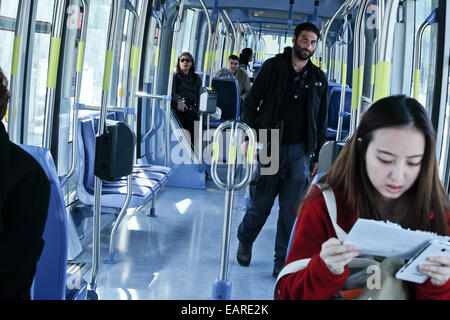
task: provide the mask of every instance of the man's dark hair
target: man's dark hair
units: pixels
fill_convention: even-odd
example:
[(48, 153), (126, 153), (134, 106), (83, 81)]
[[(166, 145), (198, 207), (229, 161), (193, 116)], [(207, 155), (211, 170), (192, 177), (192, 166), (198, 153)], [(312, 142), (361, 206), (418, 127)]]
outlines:
[(307, 22), (299, 24), (295, 29), (294, 34), (294, 36), (297, 38), (303, 30), (304, 31), (309, 31), (313, 32), (317, 35), (317, 39), (321, 38), (320, 37), (320, 31), (314, 24)]
[(10, 93), (8, 89), (8, 81), (1, 68), (0, 69), (0, 120), (2, 120), (6, 113), (7, 107), (8, 102), (10, 98)]
[(235, 55), (230, 55), (228, 59), (229, 60), (235, 60), (239, 61), (239, 57)]

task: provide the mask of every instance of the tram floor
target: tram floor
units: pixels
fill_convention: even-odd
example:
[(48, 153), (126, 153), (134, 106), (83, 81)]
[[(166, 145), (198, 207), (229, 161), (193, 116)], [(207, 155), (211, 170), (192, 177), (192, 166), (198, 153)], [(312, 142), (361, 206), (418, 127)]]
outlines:
[[(225, 193), (216, 189), (212, 184), (207, 184), (206, 190), (198, 190), (166, 187), (156, 202), (156, 217), (149, 217), (146, 213), (127, 212), (117, 232), (115, 251), (116, 264), (103, 264), (108, 252), (112, 224), (103, 229), (101, 235), (101, 259), (99, 265), (97, 284), (97, 293), (100, 300), (204, 300), (211, 299), (213, 282), (219, 276)], [(273, 287), (276, 279), (272, 278), (274, 247), (279, 201), (275, 200), (271, 214), (254, 244), (251, 264), (247, 267), (240, 266), (236, 259), (238, 241), (236, 236), (237, 228), (243, 217), (244, 190), (235, 193), (229, 252), (228, 272), (232, 285), (231, 300), (273, 300)], [(74, 262), (91, 262), (92, 248), (89, 244)], [(89, 284), (90, 271), (85, 276)]]

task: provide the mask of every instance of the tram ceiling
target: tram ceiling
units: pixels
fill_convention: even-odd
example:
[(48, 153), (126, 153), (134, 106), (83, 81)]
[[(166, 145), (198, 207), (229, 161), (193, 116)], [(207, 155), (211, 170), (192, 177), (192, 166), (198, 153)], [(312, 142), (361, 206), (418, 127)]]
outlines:
[[(308, 21), (313, 21), (314, 18), (315, 0), (294, 0), (292, 11), (292, 26), (288, 26), (290, 6), (290, 0), (275, 1), (271, 0), (249, 0), (245, 1), (239, 0), (218, 0), (218, 6), (220, 10), (226, 10), (232, 21), (238, 21), (242, 23), (247, 23), (251, 26), (265, 33), (274, 34), (283, 34), (287, 31), (291, 33), (297, 24)], [(345, 0), (320, 0), (317, 9), (317, 19), (316, 24), (321, 24), (324, 18), (330, 18)], [(199, 0), (185, 0), (183, 4), (187, 7), (200, 7)], [(204, 0), (205, 5), (211, 10), (214, 8), (215, 0)]]

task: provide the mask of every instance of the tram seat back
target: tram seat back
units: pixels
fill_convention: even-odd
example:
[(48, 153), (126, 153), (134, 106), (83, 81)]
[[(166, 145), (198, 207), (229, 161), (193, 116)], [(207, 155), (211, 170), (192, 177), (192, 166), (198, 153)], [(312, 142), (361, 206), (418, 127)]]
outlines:
[[(334, 88), (338, 87), (342, 87), (343, 86), (339, 83), (332, 82), (328, 82), (327, 97), (327, 101), (330, 101), (331, 92)], [(348, 88), (348, 84), (346, 87)]]
[[(328, 103), (328, 118), (327, 133), (326, 135), (327, 139), (335, 139), (337, 130), (339, 116), (340, 100), (341, 95), (342, 87), (338, 86), (339, 87), (335, 87), (331, 90), (330, 97)], [(345, 95), (344, 111), (344, 115), (342, 127), (341, 136), (345, 136), (349, 130), (350, 120), (352, 92), (352, 88), (346, 88)]]
[[(209, 86), (210, 73), (208, 71), (206, 74), (205, 86)], [(196, 72), (200, 77), (202, 80), (203, 78), (203, 71), (200, 71)]]
[(220, 123), (236, 118), (236, 114), (240, 97), (239, 90), (236, 79), (226, 78), (214, 78), (212, 82), (212, 87), (216, 90), (217, 94), (217, 105), (222, 111), (221, 119), (218, 121), (211, 121), (211, 127), (214, 127), (220, 125)]
[[(78, 146), (80, 163), (79, 172), (79, 178), (77, 184), (77, 195), (81, 203), (88, 205), (94, 205), (94, 190), (95, 180), (94, 171), (95, 141), (96, 137), (95, 133), (94, 122), (95, 117), (91, 116), (79, 118), (78, 127)], [(144, 165), (133, 169), (132, 195), (129, 206), (131, 209), (146, 203), (166, 182), (171, 173), (170, 168), (160, 166)], [(126, 178), (120, 178), (111, 182), (107, 181), (103, 181), (102, 194), (102, 202), (106, 207), (113, 208), (122, 208), (127, 193)], [(116, 121), (107, 120), (106, 125), (116, 123)]]
[(35, 276), (31, 290), (31, 298), (34, 300), (64, 300), (66, 292), (66, 275), (68, 248), (68, 240), (67, 221), (65, 203), (56, 169), (50, 151), (46, 148), (24, 145), (19, 146), (35, 158), (40, 164), (47, 176), (50, 182), (50, 194), (48, 214), (43, 235), (45, 243), (39, 260), (37, 264)]

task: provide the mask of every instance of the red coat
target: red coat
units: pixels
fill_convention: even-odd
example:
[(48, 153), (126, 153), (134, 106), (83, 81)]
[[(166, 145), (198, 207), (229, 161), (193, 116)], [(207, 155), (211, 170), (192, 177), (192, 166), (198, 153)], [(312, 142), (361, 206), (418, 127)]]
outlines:
[[(277, 287), (278, 294), (280, 299), (329, 299), (342, 289), (349, 274), (348, 266), (345, 267), (345, 271), (340, 275), (333, 274), (327, 267), (319, 255), (323, 243), (333, 237), (337, 237), (330, 219), (325, 202), (324, 197), (320, 195), (309, 201), (303, 208), (295, 226), (295, 234), (292, 245), (286, 263), (287, 264), (299, 259), (312, 258), (305, 268), (297, 272), (285, 276), (279, 280)], [(444, 286), (434, 286), (429, 279), (423, 284), (408, 283), (414, 286), (416, 299), (443, 299), (450, 300), (450, 280)], [(344, 203), (341, 198), (339, 192), (335, 190), (337, 214), (337, 223), (347, 234), (356, 221), (356, 214), (351, 214), (347, 211), (344, 216)], [(450, 215), (447, 215), (449, 223), (449, 230), (448, 234), (450, 234)]]

